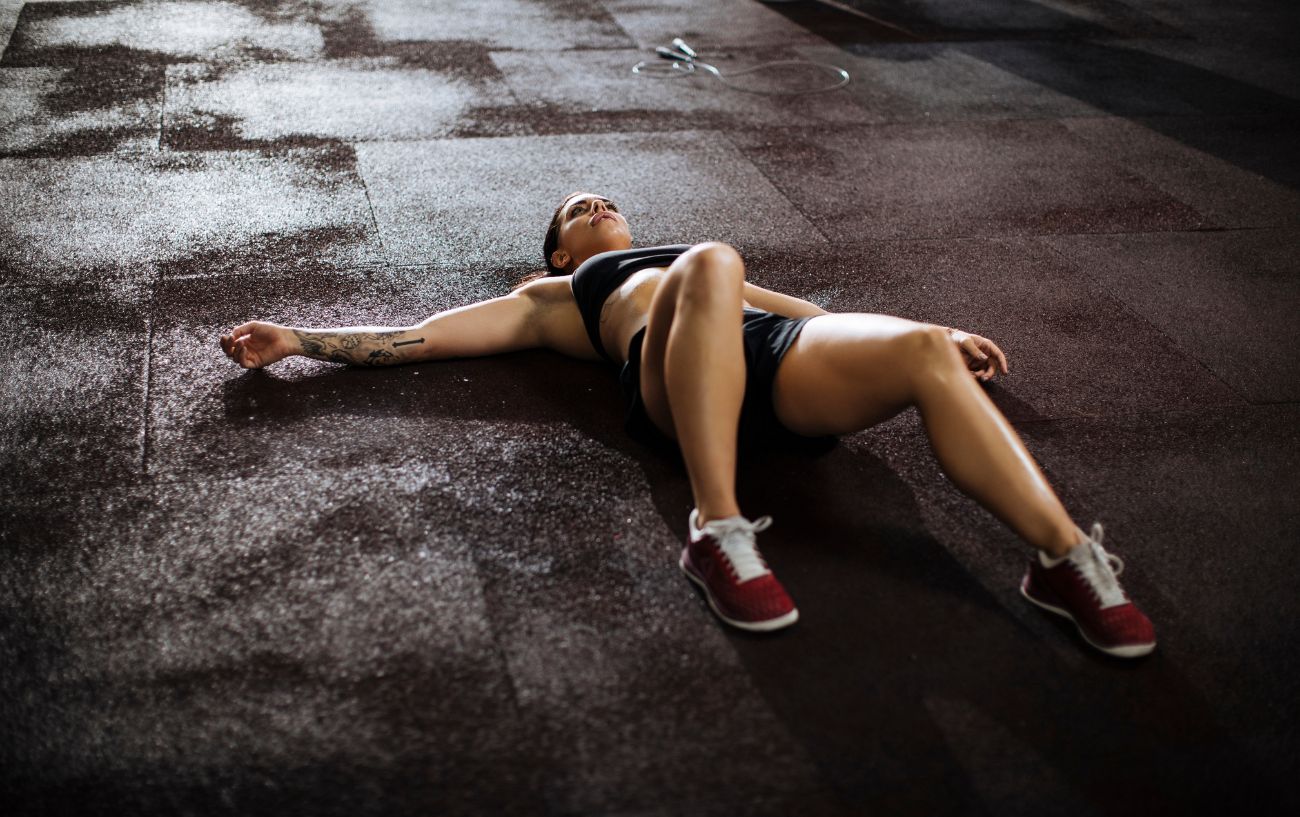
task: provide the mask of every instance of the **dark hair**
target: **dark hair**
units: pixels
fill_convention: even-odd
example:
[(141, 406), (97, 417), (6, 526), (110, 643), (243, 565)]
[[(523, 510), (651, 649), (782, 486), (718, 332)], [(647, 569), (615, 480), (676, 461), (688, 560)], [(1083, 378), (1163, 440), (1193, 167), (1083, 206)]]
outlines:
[(551, 257), (558, 244), (558, 234), (565, 203), (574, 196), (583, 191), (574, 191), (563, 198), (554, 212), (545, 235), (543, 249), (546, 271), (538, 271), (527, 275), (516, 283), (510, 291), (513, 291), (533, 280), (543, 277), (557, 276), (566, 274), (565, 270), (553, 265)]

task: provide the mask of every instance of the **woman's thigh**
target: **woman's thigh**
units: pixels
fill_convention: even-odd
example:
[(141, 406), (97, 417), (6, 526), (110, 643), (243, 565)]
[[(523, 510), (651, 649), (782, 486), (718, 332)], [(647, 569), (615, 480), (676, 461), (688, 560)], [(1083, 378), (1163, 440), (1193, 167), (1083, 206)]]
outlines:
[(792, 431), (809, 436), (850, 434), (891, 418), (913, 403), (915, 377), (912, 368), (920, 363), (918, 339), (931, 325), (893, 316), (868, 313), (841, 313), (817, 316), (806, 323), (782, 359), (773, 384), (773, 406), (779, 420)]
[(671, 263), (664, 278), (659, 285), (650, 304), (639, 369), (641, 393), (647, 416), (668, 438), (677, 439), (668, 399), (664, 368), (668, 340), (676, 313), (677, 301), (685, 277), (693, 267), (700, 264), (728, 262), (711, 261), (710, 243), (696, 244)]

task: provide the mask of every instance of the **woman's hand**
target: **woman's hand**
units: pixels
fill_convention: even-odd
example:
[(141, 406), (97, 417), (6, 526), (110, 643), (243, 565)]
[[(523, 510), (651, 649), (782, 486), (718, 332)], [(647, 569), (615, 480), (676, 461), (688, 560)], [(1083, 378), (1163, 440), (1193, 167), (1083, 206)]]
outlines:
[(220, 336), (220, 342), (223, 350), (232, 360), (245, 368), (260, 368), (280, 360), (296, 352), (292, 345), (292, 338), (288, 328), (267, 322), (253, 321), (237, 326), (229, 333)]
[(987, 381), (993, 377), (999, 365), (1004, 373), (1010, 373), (1004, 353), (989, 339), (953, 328), (948, 328), (949, 334), (962, 353), (967, 367), (978, 380)]

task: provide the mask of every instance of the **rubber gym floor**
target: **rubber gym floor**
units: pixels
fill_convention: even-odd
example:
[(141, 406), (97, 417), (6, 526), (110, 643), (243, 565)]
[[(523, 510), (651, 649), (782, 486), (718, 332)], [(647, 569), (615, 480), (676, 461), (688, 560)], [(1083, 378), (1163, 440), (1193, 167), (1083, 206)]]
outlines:
[[(0, 15), (0, 729), (0, 797), (6, 815), (1082, 815), (1216, 814), (1296, 809), (1300, 494), (1300, 93), (1293, 3), (1190, 0), (663, 0), (108, 0), (4, 3)], [(619, 201), (638, 246), (723, 240), (742, 252), (749, 280), (841, 312), (882, 313), (967, 329), (995, 341), (1011, 368), (985, 385), (1083, 529), (1100, 520), (1128, 591), (1157, 624), (1158, 650), (1137, 662), (1109, 659), (1018, 595), (1029, 548), (940, 470), (915, 407), (816, 454), (791, 449), (744, 452), (737, 480), (744, 513), (774, 518), (758, 543), (802, 612), (793, 628), (760, 638), (725, 628), (677, 569), (692, 497), (679, 455), (626, 436), (615, 368), (539, 350), (370, 370), (298, 358), (248, 372), (222, 356), (217, 334), (251, 318), (299, 326), (398, 326), (499, 294), (541, 265), (545, 224), (561, 199), (582, 189)], [(677, 36), (721, 72), (652, 76), (631, 70)]]

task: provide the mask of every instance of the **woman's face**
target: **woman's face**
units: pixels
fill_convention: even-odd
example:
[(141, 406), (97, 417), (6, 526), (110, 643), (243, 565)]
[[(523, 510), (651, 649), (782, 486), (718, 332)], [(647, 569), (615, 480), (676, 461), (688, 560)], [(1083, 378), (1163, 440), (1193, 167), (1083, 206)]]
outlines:
[(556, 248), (551, 257), (552, 264), (571, 273), (585, 260), (599, 253), (614, 250), (629, 249), (632, 244), (628, 223), (613, 202), (604, 197), (588, 193), (578, 193), (566, 200), (561, 216)]

